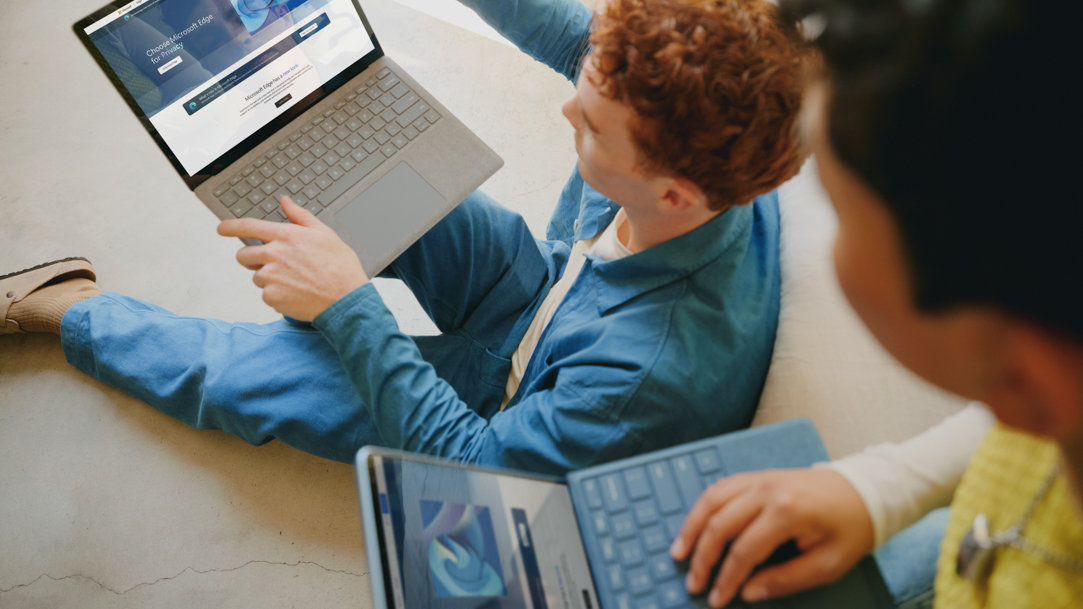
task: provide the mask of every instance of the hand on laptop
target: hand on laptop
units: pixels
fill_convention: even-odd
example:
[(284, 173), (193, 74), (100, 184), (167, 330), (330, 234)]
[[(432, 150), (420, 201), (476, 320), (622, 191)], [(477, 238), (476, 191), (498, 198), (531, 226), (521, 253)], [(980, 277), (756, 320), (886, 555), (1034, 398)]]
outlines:
[[(686, 583), (691, 593), (700, 593), (709, 586), (708, 578), (727, 545), (731, 543), (707, 601), (713, 607), (723, 607), (741, 590), (746, 601), (756, 601), (787, 595), (836, 580), (856, 564), (874, 545), (873, 525), (861, 497), (844, 477), (831, 469), (789, 469), (735, 475), (720, 480), (706, 490), (693, 507), (671, 549), (671, 554), (676, 561), (691, 558)], [(768, 558), (776, 548), (792, 538), (802, 553), (787, 562), (752, 573), (754, 568)]]
[(253, 282), (263, 290), (263, 300), (281, 314), (302, 321), (311, 321), (340, 298), (369, 281), (356, 253), (329, 227), (288, 197), (282, 197), (281, 206), (290, 223), (282, 223), (248, 218), (225, 220), (218, 227), (219, 235), (264, 241), (263, 245), (242, 247), (236, 257), (239, 263), (254, 272)]

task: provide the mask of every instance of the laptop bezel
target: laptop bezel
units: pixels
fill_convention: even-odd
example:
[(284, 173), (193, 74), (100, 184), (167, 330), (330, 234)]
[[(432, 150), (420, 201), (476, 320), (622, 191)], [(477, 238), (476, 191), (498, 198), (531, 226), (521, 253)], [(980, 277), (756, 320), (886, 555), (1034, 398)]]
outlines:
[(115, 0), (74, 23), (71, 28), (139, 121), (155, 142), (190, 190), (194, 191), (198, 186), (226, 169), (233, 163), (272, 136), (310, 108), (334, 92), (384, 56), (383, 50), (358, 0), (351, 0), (374, 47), (370, 52), (340, 72), (271, 121), (196, 173), (189, 174), (117, 75), (85, 31), (90, 25), (130, 4), (132, 0)]
[[(370, 445), (362, 447), (356, 454), (355, 458), (367, 557), (372, 578), (370, 583), (373, 599), (377, 604), (374, 609), (397, 609), (392, 598), (388, 551), (383, 524), (379, 521), (378, 490), (371, 457), (398, 460), (527, 479), (557, 484), (568, 489), (571, 499), (571, 489), (564, 478), (549, 475), (502, 468), (471, 465), (427, 455)], [(588, 569), (588, 576), (596, 599), (601, 602), (598, 596), (598, 584), (589, 558), (586, 562)], [(572, 503), (572, 514), (576, 529), (574, 535), (582, 545), (582, 530), (573, 498)], [(371, 543), (368, 536), (372, 532), (376, 533), (377, 543)], [(584, 544), (583, 553), (586, 558), (586, 548)]]

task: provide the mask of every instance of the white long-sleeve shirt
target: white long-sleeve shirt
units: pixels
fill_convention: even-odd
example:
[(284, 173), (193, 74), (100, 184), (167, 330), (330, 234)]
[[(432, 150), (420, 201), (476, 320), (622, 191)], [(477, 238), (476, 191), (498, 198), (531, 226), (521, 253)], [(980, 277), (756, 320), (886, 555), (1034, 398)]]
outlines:
[(972, 456), (994, 423), (993, 415), (981, 404), (974, 403), (917, 436), (903, 442), (876, 445), (858, 453), (821, 465), (833, 469), (842, 475), (854, 486), (866, 505), (874, 526), (876, 547), (880, 545), (933, 509), (948, 505)]

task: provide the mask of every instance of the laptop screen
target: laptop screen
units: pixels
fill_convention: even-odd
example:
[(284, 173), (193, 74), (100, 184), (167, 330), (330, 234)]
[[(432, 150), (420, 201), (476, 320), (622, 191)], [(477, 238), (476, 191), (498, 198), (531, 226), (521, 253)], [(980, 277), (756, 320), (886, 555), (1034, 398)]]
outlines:
[(216, 173), (216, 165), (226, 164), (253, 147), (263, 138), (253, 136), (272, 124), (272, 131), (365, 67), (361, 60), (377, 49), (375, 40), (353, 0), (135, 0), (119, 8), (81, 21), (76, 27), (100, 63), (185, 177)]
[(370, 455), (368, 465), (373, 489), (361, 489), (374, 497), (380, 540), (367, 539), (369, 544), (379, 541), (387, 607), (402, 608), (552, 609), (599, 608), (567, 485), (548, 480), (399, 457)]

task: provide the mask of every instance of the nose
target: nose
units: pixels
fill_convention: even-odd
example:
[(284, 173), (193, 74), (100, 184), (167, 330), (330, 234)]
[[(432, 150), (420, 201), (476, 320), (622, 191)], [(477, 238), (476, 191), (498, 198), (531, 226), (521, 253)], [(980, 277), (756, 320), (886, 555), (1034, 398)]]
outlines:
[(562, 107), (562, 113), (577, 132), (580, 128), (579, 121), (579, 116), (577, 99), (574, 95), (564, 103)]

